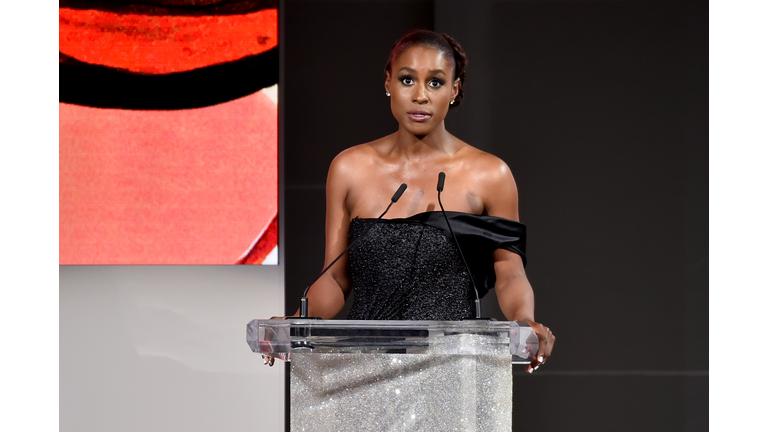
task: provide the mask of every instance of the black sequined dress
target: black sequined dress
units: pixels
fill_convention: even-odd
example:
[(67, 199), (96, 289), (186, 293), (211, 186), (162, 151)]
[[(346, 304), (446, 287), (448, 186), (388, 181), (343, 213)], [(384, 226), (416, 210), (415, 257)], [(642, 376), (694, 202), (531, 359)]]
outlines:
[[(474, 316), (474, 290), (472, 282), (441, 212), (427, 212), (401, 219), (381, 219), (349, 252), (349, 267), (354, 296), (348, 319), (385, 320), (457, 320)], [(499, 247), (520, 254), (525, 265), (525, 225), (508, 219), (455, 212), (446, 212), (482, 298), (495, 284), (492, 253)], [(349, 241), (353, 241), (377, 220), (354, 218), (349, 225)]]

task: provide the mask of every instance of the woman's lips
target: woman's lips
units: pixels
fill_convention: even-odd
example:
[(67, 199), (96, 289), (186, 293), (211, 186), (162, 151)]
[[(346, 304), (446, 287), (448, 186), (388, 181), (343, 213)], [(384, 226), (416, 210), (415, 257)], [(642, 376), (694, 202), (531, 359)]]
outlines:
[(419, 122), (423, 122), (426, 121), (431, 118), (431, 114), (429, 112), (417, 110), (415, 111), (411, 111), (407, 112), (407, 116), (413, 121)]

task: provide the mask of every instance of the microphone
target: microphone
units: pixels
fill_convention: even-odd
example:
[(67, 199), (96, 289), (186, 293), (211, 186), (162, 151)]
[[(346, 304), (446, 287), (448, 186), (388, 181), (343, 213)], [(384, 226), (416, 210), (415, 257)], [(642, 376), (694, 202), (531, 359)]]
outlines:
[(398, 201), (408, 186), (403, 182), (390, 200), (391, 201), (383, 213), (374, 221), (369, 224), (365, 231), (352, 242), (335, 260), (328, 265), (312, 283), (307, 286), (301, 299), (300, 308), (300, 314), (299, 318), (311, 319), (313, 318), (308, 318), (308, 300), (307, 295), (310, 287), (322, 277), (334, 264), (356, 244), (359, 240), (363, 238), (374, 225), (378, 223), (389, 210), (392, 205)]
[(439, 195), (442, 191), (443, 191), (445, 178), (445, 174), (444, 172), (440, 172), (438, 178), (437, 190), (439, 194), (438, 193), (438, 201), (439, 199)]
[(463, 262), (467, 270), (475, 292), (475, 318), (482, 319), (482, 313), (479, 293), (470, 269), (465, 259), (457, 238), (453, 231), (448, 218), (441, 201), (441, 193), (444, 187), (445, 176), (445, 172), (439, 172), (437, 187), (438, 195), (438, 201), (445, 219)]

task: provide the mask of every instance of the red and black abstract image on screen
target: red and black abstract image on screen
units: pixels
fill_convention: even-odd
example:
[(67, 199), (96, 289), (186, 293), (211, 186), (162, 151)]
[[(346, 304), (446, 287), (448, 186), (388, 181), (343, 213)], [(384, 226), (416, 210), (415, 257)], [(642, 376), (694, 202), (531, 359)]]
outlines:
[(171, 0), (115, 0), (63, 1), (59, 2), (59, 264), (274, 264), (277, 260), (278, 169), (277, 149), (278, 13), (276, 1)]

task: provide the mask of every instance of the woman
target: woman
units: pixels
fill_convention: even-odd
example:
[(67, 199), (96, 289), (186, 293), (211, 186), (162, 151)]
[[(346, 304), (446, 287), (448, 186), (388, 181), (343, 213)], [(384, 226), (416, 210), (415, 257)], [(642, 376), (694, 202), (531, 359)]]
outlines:
[[(534, 321), (534, 296), (524, 270), (524, 226), (518, 222), (518, 201), (516, 185), (510, 169), (502, 160), (469, 145), (447, 132), (444, 121), (449, 110), (458, 106), (463, 98), (466, 58), (462, 48), (451, 37), (424, 30), (417, 30), (407, 34), (395, 44), (386, 66), (384, 87), (399, 127), (394, 134), (342, 151), (331, 163), (327, 181), (325, 266), (329, 264), (372, 224), (376, 223), (354, 247), (308, 290), (309, 316), (331, 319), (339, 313), (351, 291), (356, 292), (349, 319), (421, 319), (454, 320), (473, 316), (474, 283), (480, 281), (479, 292), (495, 287), (501, 309), (508, 320), (528, 322), (536, 332), (540, 341), (539, 353), (526, 370), (530, 373), (546, 361), (551, 353), (555, 338), (547, 327)], [(380, 222), (375, 222), (402, 182), (408, 189)], [(455, 247), (450, 230), (455, 230), (472, 272), (467, 272), (460, 250)], [(445, 190), (438, 201), (437, 183), (440, 172), (445, 173)], [(443, 222), (440, 203), (449, 211), (450, 227)]]

